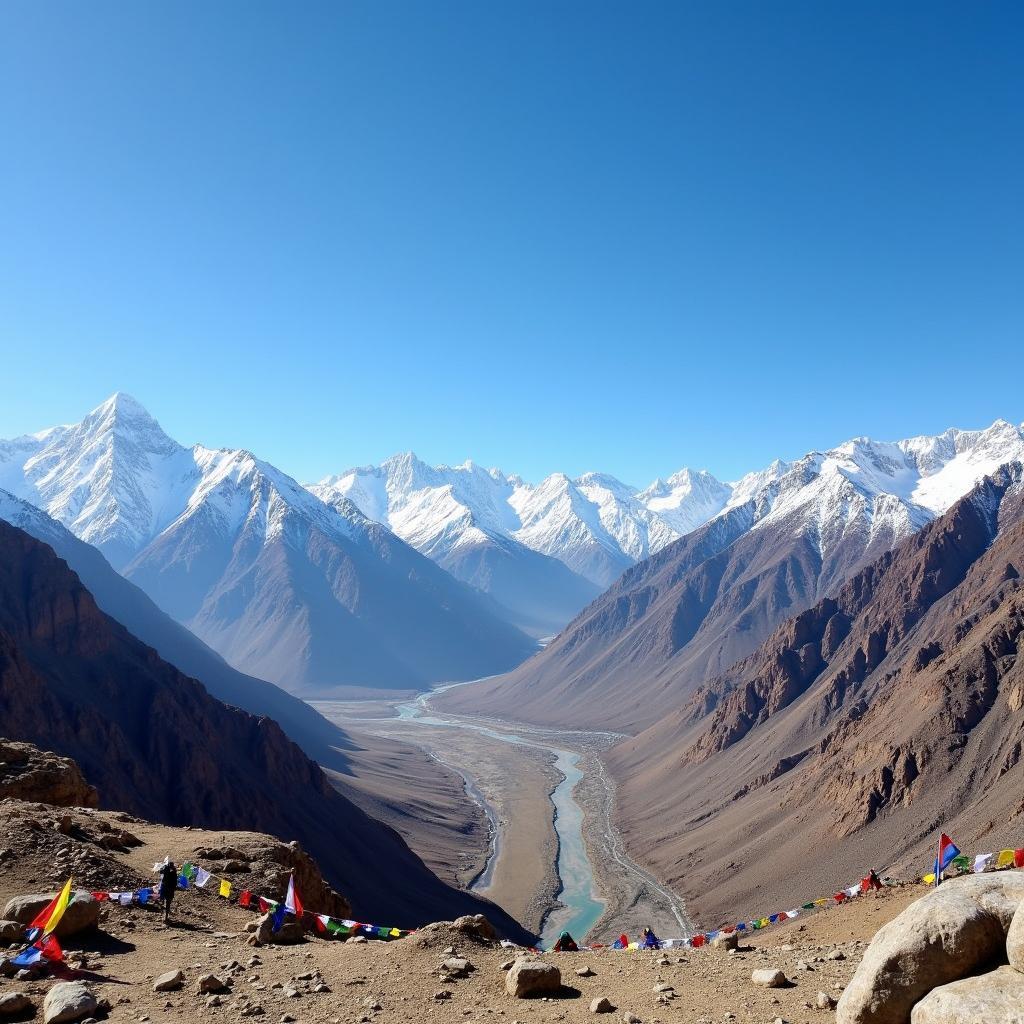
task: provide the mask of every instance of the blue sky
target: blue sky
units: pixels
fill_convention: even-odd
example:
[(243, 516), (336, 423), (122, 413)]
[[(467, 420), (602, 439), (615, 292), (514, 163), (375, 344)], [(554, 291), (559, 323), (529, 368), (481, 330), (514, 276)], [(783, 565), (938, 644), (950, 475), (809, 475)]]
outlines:
[(0, 7), (0, 351), (4, 382), (0, 437), (76, 419), (116, 389), (134, 393), (180, 441), (247, 447), (305, 480), (411, 448), (428, 461), (476, 461), (534, 477), (602, 468), (638, 485), (689, 464), (725, 477), (861, 433), (885, 438), (1024, 417), (1024, 137), (1023, 6), (1017, 3), (644, 2), (70, 3), (11, 0)]

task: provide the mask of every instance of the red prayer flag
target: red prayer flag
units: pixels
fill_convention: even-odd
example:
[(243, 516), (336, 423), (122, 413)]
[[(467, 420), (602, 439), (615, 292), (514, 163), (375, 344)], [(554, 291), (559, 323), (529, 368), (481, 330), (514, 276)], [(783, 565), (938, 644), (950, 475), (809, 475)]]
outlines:
[(239, 897), (239, 905), (246, 908), (250, 906), (251, 900), (251, 892), (248, 890), (243, 890)]
[(1015, 867), (1019, 868), (1024, 867), (1024, 848), (1014, 850), (1014, 859)]
[(705, 936), (702, 934), (693, 937), (691, 941), (693, 948), (698, 948), (704, 945), (705, 940)]

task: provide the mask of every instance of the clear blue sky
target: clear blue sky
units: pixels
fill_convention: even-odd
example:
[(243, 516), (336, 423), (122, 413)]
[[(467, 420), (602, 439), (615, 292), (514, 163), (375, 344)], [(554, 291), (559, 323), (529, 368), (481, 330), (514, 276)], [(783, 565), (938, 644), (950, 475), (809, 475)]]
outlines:
[(723, 477), (862, 433), (885, 438), (1024, 417), (1024, 87), (1022, 3), (763, 2), (570, 2), (90, 3), (7, 0), (0, 9), (0, 437), (77, 418), (116, 389), (135, 394), (180, 441), (247, 447), (304, 480), (410, 448), (431, 462), (472, 459), (532, 477), (600, 468), (642, 485), (683, 465), (705, 466)]

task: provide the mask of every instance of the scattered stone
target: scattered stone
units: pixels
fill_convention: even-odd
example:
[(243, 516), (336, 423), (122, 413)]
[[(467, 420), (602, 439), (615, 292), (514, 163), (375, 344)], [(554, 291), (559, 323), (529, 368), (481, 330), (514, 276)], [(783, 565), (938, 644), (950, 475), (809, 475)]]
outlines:
[(452, 991), (445, 989), (434, 992), (433, 999), (436, 1001), (444, 1001), (452, 998)]
[(500, 964), (500, 970), (505, 971), (509, 971), (515, 962), (512, 960), (506, 960)]
[(588, 966), (576, 969), (576, 975), (583, 978), (595, 976), (595, 972)]
[(240, 1016), (246, 1017), (257, 1016), (263, 1016), (265, 1013), (263, 1007), (257, 1004), (250, 1004), (241, 1009)]
[(449, 957), (442, 965), (442, 969), (453, 978), (461, 978), (466, 977), (477, 968), (468, 960), (464, 958), (454, 957)]
[(826, 959), (830, 961), (843, 961), (846, 959), (846, 955), (840, 950), (836, 949), (828, 952)]
[(229, 991), (229, 987), (226, 981), (214, 974), (204, 974), (197, 979), (197, 990), (199, 994), (220, 993)]
[(784, 986), (787, 981), (786, 977), (783, 971), (773, 968), (766, 968), (764, 969), (756, 969), (752, 972), (751, 981), (755, 984), (763, 987), (772, 988), (776, 988)]
[(51, 988), (44, 999), (43, 1008), (43, 1024), (62, 1024), (62, 1022), (79, 1021), (95, 1013), (98, 1009), (98, 1001), (86, 984), (79, 982), (59, 982)]
[(23, 1013), (33, 1006), (32, 1002), (26, 994), (19, 992), (12, 992), (0, 996), (0, 1017), (10, 1016)]
[(836, 1005), (836, 1000), (830, 995), (822, 991), (818, 991), (816, 998), (816, 1005), (819, 1009), (828, 1010), (834, 1009)]
[(209, 1007), (220, 1007), (223, 1003), (223, 998), (219, 995), (215, 994), (208, 997), (205, 1004)]
[(729, 951), (738, 949), (739, 941), (738, 933), (733, 932), (729, 933), (722, 933), (715, 937), (711, 942), (711, 947), (724, 951)]
[(526, 998), (556, 994), (561, 990), (561, 977), (560, 970), (552, 964), (537, 960), (520, 958), (516, 960), (512, 967), (506, 975), (506, 991), (517, 998)]
[(808, 972), (813, 972), (814, 968), (810, 966), (807, 962), (803, 960), (799, 960), (796, 965), (797, 970)]
[(614, 1012), (615, 1008), (607, 997), (600, 997), (592, 1000), (589, 1008), (591, 1013), (609, 1013)]
[(258, 942), (265, 945), (272, 944), (284, 945), (301, 943), (305, 941), (305, 932), (301, 922), (290, 916), (286, 916), (279, 929), (274, 932), (274, 914), (268, 913), (259, 919), (259, 921), (255, 936)]
[(153, 992), (159, 992), (174, 991), (182, 988), (185, 982), (185, 976), (181, 969), (161, 974), (154, 982), (152, 988)]
[(674, 993), (674, 988), (671, 984), (665, 983), (658, 983), (653, 988), (654, 993)]
[(622, 1019), (624, 1024), (642, 1024), (642, 1019), (631, 1013), (625, 1013)]

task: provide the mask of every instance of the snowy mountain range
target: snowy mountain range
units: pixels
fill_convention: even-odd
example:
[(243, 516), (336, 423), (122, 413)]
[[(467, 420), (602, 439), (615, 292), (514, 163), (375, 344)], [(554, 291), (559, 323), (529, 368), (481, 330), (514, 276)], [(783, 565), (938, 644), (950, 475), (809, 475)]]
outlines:
[(558, 472), (537, 483), (473, 464), (432, 467), (408, 453), (305, 486), (246, 451), (179, 445), (137, 401), (118, 393), (80, 421), (0, 443), (0, 488), (40, 508), (106, 556), (113, 566), (236, 667), (304, 694), (330, 694), (337, 686), (418, 687), (435, 680), (468, 678), (509, 669), (535, 650), (529, 638), (555, 634), (626, 572), (659, 559), (681, 542), (726, 545), (748, 531), (798, 535), (820, 564), (808, 600), (868, 553), (889, 546), (938, 515), (999, 464), (1024, 458), (1022, 428), (1000, 420), (984, 431), (951, 431), (892, 443), (860, 438), (725, 483), (705, 471), (684, 469), (641, 490), (599, 472), (572, 478)]
[[(856, 438), (826, 452), (813, 452), (792, 463), (778, 461), (731, 484), (726, 505), (706, 522), (627, 571), (535, 657), (506, 676), (473, 688), (473, 711), (509, 715), (531, 721), (632, 731), (652, 724), (667, 698), (682, 699), (696, 686), (748, 655), (782, 622), (830, 595), (859, 569), (944, 512), (979, 481), (1007, 463), (1024, 461), (1023, 429), (1001, 420), (983, 431), (948, 430), (939, 435), (892, 442)], [(453, 692), (440, 700), (443, 706), (464, 711), (467, 695)]]
[(337, 499), (328, 506), (283, 473), (245, 451), (182, 446), (167, 436), (143, 407), (128, 395), (116, 394), (79, 422), (0, 443), (0, 488), (40, 508), (104, 554), (111, 564), (237, 668), (299, 693), (325, 695), (344, 685), (414, 689), (431, 681), (472, 678), (510, 667), (533, 651), (533, 642), (507, 622), (485, 596), (456, 580), (349, 503)]
[(310, 485), (310, 490), (329, 504), (351, 503), (464, 581), (487, 592), (514, 613), (518, 624), (535, 635), (559, 629), (599, 591), (611, 585), (624, 571), (714, 519), (749, 505), (751, 524), (771, 523), (802, 506), (824, 549), (838, 541), (851, 520), (866, 514), (879, 534), (905, 535), (944, 511), (980, 478), (1004, 462), (1018, 457), (1023, 444), (1021, 429), (999, 420), (986, 431), (948, 430), (941, 435), (888, 443), (856, 438), (826, 452), (813, 452), (792, 463), (778, 461), (733, 483), (721, 482), (705, 470), (684, 469), (639, 491), (607, 474), (589, 473), (574, 479), (555, 473), (533, 486), (519, 477), (466, 462), (459, 466), (428, 466), (411, 453), (397, 455), (378, 466), (359, 467)]

